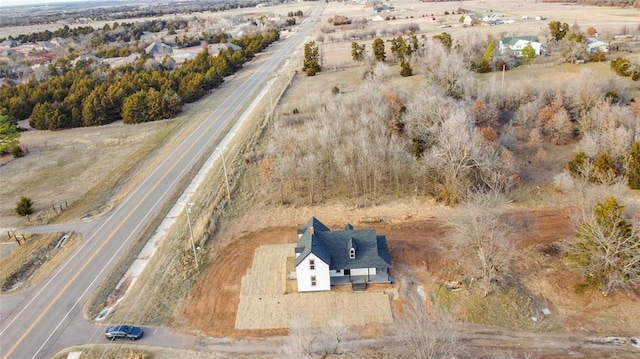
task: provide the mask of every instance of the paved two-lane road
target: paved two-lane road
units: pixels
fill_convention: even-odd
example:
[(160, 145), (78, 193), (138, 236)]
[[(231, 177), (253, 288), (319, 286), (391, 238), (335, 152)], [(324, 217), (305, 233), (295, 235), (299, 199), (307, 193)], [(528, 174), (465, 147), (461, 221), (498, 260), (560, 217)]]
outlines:
[[(2, 313), (0, 335), (0, 351), (2, 358), (49, 358), (64, 347), (102, 340), (102, 328), (93, 325), (83, 319), (82, 306), (87, 298), (134, 240), (139, 237), (149, 222), (154, 218), (194, 166), (217, 143), (212, 143), (239, 113), (248, 107), (255, 97), (291, 54), (300, 48), (306, 36), (324, 7), (320, 4), (310, 17), (292, 36), (273, 45), (264, 55), (264, 63), (217, 108), (205, 120), (193, 127), (193, 132), (163, 160), (147, 178), (136, 188), (107, 216), (93, 223), (93, 227), (84, 229), (84, 243), (48, 279), (24, 293), (1, 298)], [(177, 347), (186, 346), (184, 336), (164, 334), (164, 344), (174, 339)], [(153, 332), (148, 332), (146, 341), (150, 344), (154, 342)]]

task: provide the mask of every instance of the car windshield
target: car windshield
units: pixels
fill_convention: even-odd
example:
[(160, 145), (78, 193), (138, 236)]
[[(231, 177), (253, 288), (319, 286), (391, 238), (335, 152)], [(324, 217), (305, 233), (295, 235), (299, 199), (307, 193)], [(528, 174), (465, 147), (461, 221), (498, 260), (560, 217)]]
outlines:
[(118, 331), (120, 331), (126, 333), (130, 333), (132, 330), (133, 329), (129, 326), (124, 325), (117, 328), (115, 329)]

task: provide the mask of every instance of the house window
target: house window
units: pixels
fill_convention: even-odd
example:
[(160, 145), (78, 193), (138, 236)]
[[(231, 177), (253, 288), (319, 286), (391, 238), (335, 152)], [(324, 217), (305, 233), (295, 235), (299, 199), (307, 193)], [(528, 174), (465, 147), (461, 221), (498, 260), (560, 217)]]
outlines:
[(356, 253), (355, 248), (351, 248), (349, 252), (349, 255), (350, 259), (355, 259)]
[(315, 261), (314, 259), (310, 259), (309, 262), (310, 270), (315, 270)]
[(316, 286), (316, 276), (311, 276), (311, 286), (314, 287)]

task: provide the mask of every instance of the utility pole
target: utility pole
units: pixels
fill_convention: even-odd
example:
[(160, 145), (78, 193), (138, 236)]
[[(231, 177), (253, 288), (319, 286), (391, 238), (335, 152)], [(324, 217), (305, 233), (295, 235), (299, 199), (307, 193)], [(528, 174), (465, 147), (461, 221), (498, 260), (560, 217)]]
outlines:
[(194, 240), (192, 227), (190, 219), (191, 205), (192, 207), (193, 203), (185, 203), (186, 208), (186, 212), (188, 224), (190, 235), (191, 242), (193, 250), (195, 263), (196, 271), (197, 271), (199, 267), (198, 262), (196, 249)]
[(227, 193), (228, 200), (232, 199), (231, 198), (230, 189), (226, 165), (224, 154), (224, 147), (221, 147), (221, 153), (223, 166), (223, 170), (225, 178)]

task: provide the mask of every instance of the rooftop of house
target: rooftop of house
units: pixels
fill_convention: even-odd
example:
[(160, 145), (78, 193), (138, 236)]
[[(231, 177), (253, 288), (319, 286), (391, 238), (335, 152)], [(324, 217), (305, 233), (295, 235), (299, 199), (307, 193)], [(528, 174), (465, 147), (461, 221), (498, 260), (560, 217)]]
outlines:
[[(376, 235), (375, 229), (354, 230), (349, 223), (343, 231), (332, 231), (318, 220), (314, 216), (305, 226), (297, 231), (301, 235), (298, 240), (296, 253), (300, 253), (295, 262), (296, 267), (311, 253), (329, 265), (329, 269), (336, 270), (362, 268), (388, 268), (391, 264), (389, 252), (385, 235)], [(349, 254), (352, 247), (356, 250), (355, 258), (350, 258)]]
[(538, 38), (534, 36), (520, 36), (516, 37), (506, 37), (501, 40), (501, 42), (505, 45), (514, 45), (519, 41), (521, 40), (529, 42), (538, 42)]

